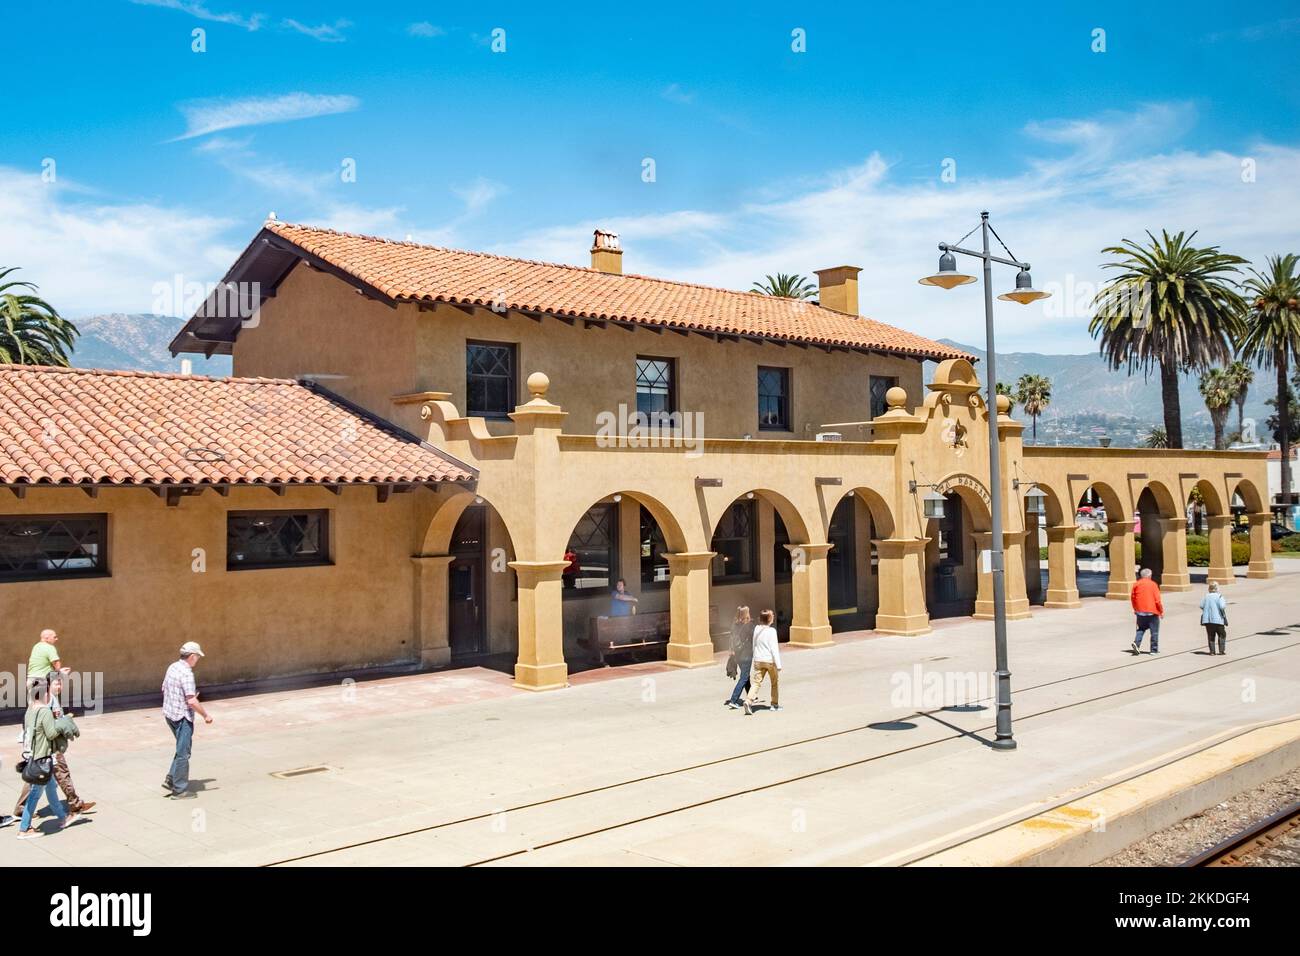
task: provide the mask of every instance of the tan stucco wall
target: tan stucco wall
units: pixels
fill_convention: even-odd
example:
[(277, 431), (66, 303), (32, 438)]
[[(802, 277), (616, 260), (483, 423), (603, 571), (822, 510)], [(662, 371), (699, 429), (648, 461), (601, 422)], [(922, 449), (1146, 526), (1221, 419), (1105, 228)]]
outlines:
[[(544, 369), (555, 383), (550, 397), (569, 413), (568, 432), (594, 434), (600, 412), (617, 412), (620, 402), (636, 412), (635, 359), (641, 355), (676, 359), (679, 410), (704, 413), (704, 433), (711, 437), (811, 438), (826, 424), (869, 420), (869, 375), (893, 376), (914, 395), (921, 389), (922, 362), (897, 356), (859, 354), (745, 341), (713, 341), (700, 336), (613, 327), (590, 328), (553, 319), (537, 321), (512, 312), (507, 316), (480, 307), (471, 315), (444, 304), (423, 312), (411, 303), (392, 308), (363, 297), (341, 280), (299, 264), (261, 309), (257, 326), (241, 330), (233, 352), (235, 375), (293, 378), (307, 373), (347, 375), (341, 380), (322, 379), (323, 384), (382, 416), (403, 416), (388, 403), (392, 395), (425, 390), (449, 392), (456, 407), (465, 409), (465, 342), (472, 340), (516, 344), (520, 402), (528, 396), (523, 381), (532, 370)], [(790, 368), (793, 431), (759, 431), (756, 369), (761, 366)], [(490, 421), (486, 427), (497, 435), (511, 432), (510, 422)], [(863, 437), (851, 428), (845, 439)]]
[[(322, 489), (289, 489), (282, 498), (265, 489), (233, 489), (226, 499), (210, 491), (170, 507), (146, 489), (102, 490), (96, 500), (74, 489), (33, 489), (20, 501), (1, 488), (0, 515), (107, 513), (110, 577), (0, 584), (0, 660), (7, 669), (25, 661), (42, 628), (57, 629), (64, 663), (79, 671), (103, 672), (108, 695), (153, 693), (184, 640), (200, 641), (207, 655), (200, 667), (200, 682), (214, 683), (419, 661), (413, 628), (413, 567), (421, 515), (432, 507), (436, 496), (425, 490), (396, 495), (379, 505), (373, 488), (344, 489), (338, 497)], [(328, 509), (333, 566), (226, 571), (226, 514), (228, 510), (298, 510)], [(196, 547), (206, 551), (206, 572), (192, 570)]]

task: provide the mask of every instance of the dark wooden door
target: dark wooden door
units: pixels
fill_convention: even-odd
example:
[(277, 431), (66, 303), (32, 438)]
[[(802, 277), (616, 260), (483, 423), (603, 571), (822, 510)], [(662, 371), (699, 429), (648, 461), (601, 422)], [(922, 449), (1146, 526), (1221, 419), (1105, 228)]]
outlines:
[(457, 556), (451, 563), (449, 569), (449, 638), (452, 656), (457, 657), (486, 653), (486, 642), (483, 560), (479, 557)]

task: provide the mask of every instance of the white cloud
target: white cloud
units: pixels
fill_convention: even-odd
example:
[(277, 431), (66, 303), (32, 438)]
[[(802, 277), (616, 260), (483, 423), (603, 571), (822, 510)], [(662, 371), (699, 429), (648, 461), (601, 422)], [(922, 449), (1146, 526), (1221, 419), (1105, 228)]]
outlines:
[(284, 122), (353, 111), (360, 107), (360, 99), (350, 95), (323, 95), (296, 92), (280, 95), (227, 100), (206, 100), (179, 104), (178, 108), (186, 118), (187, 130), (173, 141), (188, 139), (223, 130), (264, 124)]
[(201, 2), (194, 0), (131, 0), (133, 4), (158, 7), (180, 11), (204, 21), (217, 22), (237, 26), (250, 31), (258, 30), (265, 18), (261, 13), (248, 16), (236, 13), (220, 13), (211, 11)]
[[(631, 217), (608, 216), (540, 229), (511, 240), (499, 252), (584, 265), (592, 228), (599, 225), (621, 233), (626, 271), (746, 290), (756, 278), (779, 271), (804, 273), (839, 264), (861, 265), (860, 304), (865, 315), (927, 335), (984, 343), (982, 297), (977, 284), (948, 292), (917, 285), (916, 280), (936, 268), (939, 241), (953, 242), (978, 223), (980, 210), (991, 210), (991, 221), (1016, 255), (1033, 263), (1035, 283), (1075, 291), (1029, 306), (996, 302), (999, 350), (1090, 352), (1096, 348), (1087, 331), (1086, 310), (1073, 300), (1105, 279), (1101, 249), (1125, 238), (1145, 239), (1145, 229), (1200, 230), (1197, 242), (1216, 245), (1259, 263), (1271, 253), (1300, 251), (1289, 212), (1300, 205), (1300, 148), (1262, 143), (1238, 152), (1159, 148), (1191, 125), (1195, 115), (1186, 104), (1159, 104), (1082, 121), (1032, 123), (1023, 132), (1029, 157), (1025, 170), (998, 177), (972, 175), (958, 162), (956, 183), (941, 183), (939, 161), (926, 179), (909, 178), (878, 153), (814, 182), (759, 189), (751, 201), (721, 210), (684, 209)], [(995, 266), (994, 283), (1009, 288), (1015, 280), (1012, 269)], [(1242, 162), (1249, 157), (1255, 163), (1256, 181), (1243, 183)], [(1016, 136), (1017, 130), (989, 130), (989, 136)]]
[(445, 35), (446, 31), (442, 28), (426, 21), (409, 23), (406, 31), (410, 36), (426, 38), (436, 37)]
[(452, 191), (465, 205), (464, 216), (474, 216), (506, 191), (506, 186), (481, 176), (463, 186), (453, 187)]
[(67, 316), (113, 311), (150, 312), (155, 298), (154, 284), (171, 283), (178, 273), (187, 281), (209, 282), (219, 279), (243, 247), (227, 243), (222, 235), (235, 223), (179, 205), (162, 205), (146, 202), (108, 202), (83, 185), (62, 180), (46, 184), (40, 175), (0, 165), (0, 221), (23, 224), (22, 229), (0, 229), (0, 263), (22, 268), (10, 277), (36, 282), (43, 297)]
[(663, 99), (683, 105), (688, 105), (694, 102), (695, 98), (695, 94), (685, 90), (677, 83), (672, 83), (660, 92)]
[(287, 18), (282, 21), (282, 26), (286, 29), (300, 33), (322, 42), (343, 42), (347, 39), (342, 32), (353, 24), (345, 19), (339, 19), (333, 24), (322, 24), (315, 26), (309, 26), (291, 18)]

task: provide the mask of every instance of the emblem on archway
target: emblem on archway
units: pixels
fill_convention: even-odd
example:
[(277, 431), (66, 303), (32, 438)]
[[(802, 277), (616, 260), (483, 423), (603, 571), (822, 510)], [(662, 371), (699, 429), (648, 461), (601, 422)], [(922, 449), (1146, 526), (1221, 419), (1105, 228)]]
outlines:
[(968, 446), (966, 440), (967, 428), (955, 419), (947, 418), (942, 423), (941, 439), (947, 446), (951, 448), (955, 456), (959, 458), (963, 456)]

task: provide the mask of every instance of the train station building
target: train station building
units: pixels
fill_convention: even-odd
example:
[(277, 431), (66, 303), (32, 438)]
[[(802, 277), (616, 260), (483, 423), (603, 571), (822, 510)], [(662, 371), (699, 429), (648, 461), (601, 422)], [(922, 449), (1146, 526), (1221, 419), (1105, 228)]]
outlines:
[[(19, 661), (45, 626), (67, 636), (78, 669), (104, 671), (110, 695), (151, 691), (182, 640), (202, 642), (205, 680), (227, 682), (398, 666), (429, 668), (507, 660), (521, 688), (564, 688), (570, 669), (660, 644), (672, 665), (710, 665), (738, 606), (774, 609), (783, 638), (803, 647), (831, 646), (837, 632), (868, 629), (924, 639), (935, 617), (992, 614), (990, 454), (1000, 455), (1008, 616), (1030, 618), (1036, 606), (1077, 607), (1075, 508), (1086, 497), (1105, 505), (1110, 565), (1107, 597), (1127, 600), (1140, 555), (1167, 590), (1188, 590), (1187, 501), (1203, 502), (1208, 526), (1210, 581), (1273, 575), (1265, 453), (1027, 445), (1005, 399), (988, 409), (971, 355), (859, 314), (858, 268), (821, 269), (818, 304), (625, 274), (617, 236), (597, 232), (588, 269), (430, 247), (269, 220), (172, 344), (173, 353), (231, 354), (235, 378), (0, 367), (0, 572), (5, 657)], [(1249, 564), (1233, 568), (1234, 513), (1245, 516)], [(622, 619), (610, 593), (621, 578), (638, 612)], [(998, 446), (989, 445), (988, 415), (995, 415)]]

